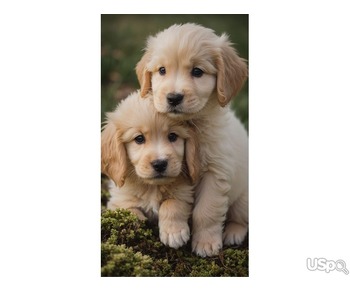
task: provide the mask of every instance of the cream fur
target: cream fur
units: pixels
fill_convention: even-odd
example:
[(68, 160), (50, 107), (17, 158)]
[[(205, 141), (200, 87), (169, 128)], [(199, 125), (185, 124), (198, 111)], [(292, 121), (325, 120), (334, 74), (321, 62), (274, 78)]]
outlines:
[[(185, 24), (183, 25), (174, 25), (154, 36), (149, 37), (144, 55), (137, 65), (136, 70), (141, 86), (141, 95), (147, 98), (147, 93), (152, 92), (155, 107), (158, 112), (165, 113), (174, 120), (187, 120), (196, 127), (200, 146), (201, 173), (199, 182), (196, 188), (196, 196), (193, 214), (193, 228), (192, 247), (194, 252), (203, 257), (216, 255), (222, 247), (223, 243), (228, 245), (241, 244), (247, 234), (248, 226), (248, 139), (246, 131), (229, 107), (229, 103), (242, 87), (247, 76), (247, 67), (245, 61), (240, 58), (229, 42), (226, 34), (218, 36), (211, 30), (195, 24)], [(168, 99), (170, 94), (182, 95), (183, 99), (179, 104), (171, 105)], [(194, 76), (198, 69), (204, 73), (200, 76)]]
[[(121, 208), (128, 209), (136, 214), (141, 219), (159, 219), (160, 239), (164, 244), (177, 249), (190, 239), (190, 230), (188, 224), (188, 220), (191, 214), (194, 197), (194, 183), (197, 179), (199, 167), (198, 144), (195, 133), (187, 122), (170, 120), (166, 115), (155, 112), (152, 99), (141, 99), (138, 92), (132, 94), (121, 103), (113, 113), (109, 113), (107, 123), (103, 130), (101, 139), (102, 151), (101, 167), (103, 172), (111, 178), (110, 189), (111, 198), (107, 207), (111, 209)], [(167, 160), (167, 165), (161, 177), (152, 165), (156, 160)], [(134, 139), (142, 134), (146, 142), (140, 144)], [(169, 134), (178, 136), (175, 141), (170, 141)]]

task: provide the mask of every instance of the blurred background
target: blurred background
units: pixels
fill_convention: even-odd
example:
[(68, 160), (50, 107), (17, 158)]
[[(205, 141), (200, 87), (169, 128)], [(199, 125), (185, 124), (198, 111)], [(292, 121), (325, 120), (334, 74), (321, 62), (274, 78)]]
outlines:
[[(229, 35), (232, 43), (242, 57), (249, 61), (248, 50), (248, 15), (244, 14), (240, 15), (127, 15), (101, 15), (101, 122), (105, 121), (105, 113), (109, 111), (113, 111), (120, 100), (124, 98), (130, 93), (139, 88), (138, 82), (135, 71), (136, 64), (141, 59), (148, 35), (153, 35), (175, 23), (179, 24), (189, 22), (197, 23), (212, 29), (219, 35), (225, 32)], [(232, 104), (232, 106), (240, 119), (248, 130), (248, 81), (243, 88)]]

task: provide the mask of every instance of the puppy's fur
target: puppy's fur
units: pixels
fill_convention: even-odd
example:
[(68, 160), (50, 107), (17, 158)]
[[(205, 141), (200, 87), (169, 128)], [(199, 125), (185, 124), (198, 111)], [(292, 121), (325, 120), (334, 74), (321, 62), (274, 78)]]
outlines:
[(217, 254), (222, 247), (222, 243), (229, 245), (242, 243), (248, 230), (248, 139), (246, 131), (230, 109), (229, 103), (242, 87), (247, 76), (247, 66), (244, 60), (240, 58), (229, 42), (226, 34), (218, 36), (210, 29), (194, 24), (174, 25), (154, 36), (149, 37), (145, 53), (135, 69), (141, 86), (141, 96), (147, 97), (148, 92), (152, 92), (155, 107), (158, 112), (165, 113), (174, 120), (187, 120), (193, 123), (197, 129), (200, 143), (201, 171), (200, 181), (196, 188), (196, 196), (193, 214), (193, 229), (192, 248), (199, 256), (211, 256)]
[(111, 199), (108, 204), (109, 209), (122, 208), (128, 209), (133, 212), (141, 219), (155, 219), (159, 217), (160, 238), (163, 243), (177, 249), (187, 242), (190, 237), (188, 222), (192, 209), (192, 204), (194, 200), (194, 188), (193, 183), (197, 180), (199, 167), (198, 142), (194, 133), (186, 122), (172, 120), (163, 114), (157, 113), (154, 108), (152, 98), (142, 100), (137, 92), (124, 99), (114, 112), (107, 114), (108, 120), (101, 137), (102, 171), (112, 179), (110, 186)]

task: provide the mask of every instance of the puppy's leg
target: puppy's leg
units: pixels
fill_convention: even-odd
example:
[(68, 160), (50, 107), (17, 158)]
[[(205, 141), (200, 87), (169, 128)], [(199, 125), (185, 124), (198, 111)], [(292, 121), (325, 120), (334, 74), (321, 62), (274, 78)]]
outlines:
[(118, 208), (126, 209), (130, 211), (136, 215), (140, 220), (146, 220), (147, 218), (140, 208), (141, 204), (134, 196), (130, 195), (132, 191), (129, 191), (124, 187), (123, 191), (115, 184), (113, 180), (109, 180), (109, 190), (111, 197), (108, 202), (107, 204), (107, 208), (111, 210), (115, 210)]
[(222, 247), (222, 231), (226, 213), (228, 208), (228, 201), (227, 192), (229, 191), (230, 187), (228, 183), (224, 181), (217, 180), (212, 172), (207, 172), (203, 177), (197, 191), (197, 196), (195, 206), (193, 213), (193, 229), (192, 250), (198, 255), (203, 257), (208, 256), (217, 255)]
[(159, 225), (160, 239), (162, 243), (176, 249), (182, 246), (189, 240), (190, 236), (190, 231), (188, 223), (188, 220), (191, 213), (191, 205), (185, 202), (179, 200), (173, 199), (169, 199), (164, 201), (160, 207), (159, 212)]
[(245, 192), (238, 200), (231, 205), (228, 211), (227, 216), (227, 221), (225, 229), (223, 236), (225, 245), (240, 245), (243, 241), (247, 233), (248, 229), (248, 192)]

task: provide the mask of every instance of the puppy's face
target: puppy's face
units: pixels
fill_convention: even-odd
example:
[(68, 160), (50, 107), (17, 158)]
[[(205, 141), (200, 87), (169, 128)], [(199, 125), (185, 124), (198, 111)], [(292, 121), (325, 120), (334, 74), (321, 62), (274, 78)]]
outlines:
[(211, 30), (195, 24), (186, 24), (184, 25), (174, 25), (153, 37), (149, 37), (145, 55), (137, 65), (136, 70), (141, 86), (141, 95), (145, 96), (150, 90), (153, 94), (155, 106), (158, 112), (166, 113), (172, 117), (183, 119), (191, 118), (199, 113), (208, 105), (210, 99), (224, 107), (240, 89), (244, 82), (247, 75), (247, 68), (244, 60), (240, 58), (230, 44), (226, 35), (218, 36)]
[(167, 113), (173, 116), (173, 117), (198, 113), (207, 103), (216, 87), (216, 71), (210, 59), (204, 59), (196, 58), (195, 54), (192, 56), (185, 53), (187, 52), (180, 52), (180, 57), (178, 58), (175, 50), (173, 56), (163, 56), (157, 57), (153, 60), (149, 67), (152, 73), (152, 77), (151, 81), (154, 98), (154, 104), (158, 112)]
[(118, 107), (115, 112), (108, 114), (108, 122), (102, 134), (102, 172), (106, 173), (120, 187), (124, 184), (126, 177), (135, 178), (135, 176), (147, 184), (166, 184), (175, 181), (180, 174), (188, 175), (194, 182), (197, 178), (199, 172), (198, 141), (194, 131), (184, 122), (171, 119), (165, 115), (157, 112), (154, 107), (152, 98), (142, 99), (138, 93), (134, 93), (121, 103)]
[(139, 124), (129, 129), (122, 134), (121, 138), (125, 145), (128, 156), (136, 172), (137, 176), (149, 184), (165, 184), (173, 181), (179, 176), (182, 171), (185, 147), (185, 140), (188, 135), (186, 131), (183, 127), (171, 124), (164, 120), (148, 120), (148, 123)]

